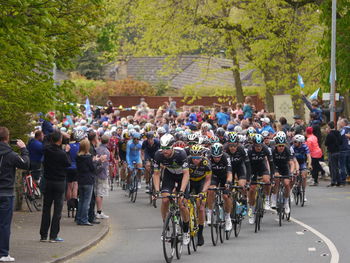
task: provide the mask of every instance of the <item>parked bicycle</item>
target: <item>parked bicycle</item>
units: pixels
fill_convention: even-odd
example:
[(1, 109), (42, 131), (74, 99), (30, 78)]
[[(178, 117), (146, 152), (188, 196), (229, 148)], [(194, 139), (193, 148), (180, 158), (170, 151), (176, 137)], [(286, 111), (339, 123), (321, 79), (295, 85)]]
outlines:
[(33, 178), (30, 171), (29, 173), (29, 171), (25, 173), (24, 174), (22, 178), (23, 182), (23, 194), (27, 205), (30, 212), (33, 212), (34, 210), (39, 211), (41, 210), (39, 201), (41, 198), (41, 192), (38, 186)]

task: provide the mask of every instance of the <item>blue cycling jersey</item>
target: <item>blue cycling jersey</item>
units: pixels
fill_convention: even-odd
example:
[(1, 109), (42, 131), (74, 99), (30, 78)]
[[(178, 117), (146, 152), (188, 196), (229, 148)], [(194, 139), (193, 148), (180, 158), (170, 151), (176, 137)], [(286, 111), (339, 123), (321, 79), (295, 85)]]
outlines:
[(292, 148), (294, 152), (294, 155), (298, 162), (301, 163), (305, 163), (307, 159), (307, 154), (311, 154), (310, 153), (308, 146), (304, 143), (299, 147), (298, 147), (294, 145), (293, 144)]
[(141, 162), (141, 152), (142, 144), (143, 143), (139, 142), (135, 144), (133, 140), (129, 140), (127, 144), (126, 151), (126, 159), (129, 166), (132, 166), (133, 161), (136, 161), (137, 163)]

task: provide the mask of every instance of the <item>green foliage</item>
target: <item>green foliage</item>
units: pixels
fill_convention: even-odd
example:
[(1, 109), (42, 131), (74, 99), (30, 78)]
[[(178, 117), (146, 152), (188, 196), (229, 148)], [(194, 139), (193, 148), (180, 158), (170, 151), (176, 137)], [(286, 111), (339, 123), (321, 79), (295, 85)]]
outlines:
[(1, 59), (0, 68), (0, 124), (8, 127), (15, 132), (17, 136), (24, 134), (28, 129), (26, 124), (28, 120), (27, 114), (38, 112), (45, 112), (51, 109), (69, 110), (68, 106), (62, 102), (69, 101), (74, 102), (75, 98), (71, 91), (72, 83), (66, 82), (61, 85), (55, 85), (52, 76), (52, 69), (55, 62), (59, 68), (66, 68), (70, 66), (70, 62), (79, 52), (84, 43), (94, 40), (96, 33), (94, 26), (99, 24), (103, 13), (102, 0), (54, 0), (50, 1), (44, 0), (9, 0), (1, 2), (0, 25), (0, 55)]

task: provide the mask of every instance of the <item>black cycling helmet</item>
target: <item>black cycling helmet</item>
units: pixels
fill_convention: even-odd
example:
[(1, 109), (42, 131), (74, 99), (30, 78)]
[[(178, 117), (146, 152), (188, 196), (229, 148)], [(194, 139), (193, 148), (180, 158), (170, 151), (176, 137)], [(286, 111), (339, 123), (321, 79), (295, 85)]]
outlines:
[(263, 136), (260, 134), (255, 134), (255, 136), (253, 138), (253, 143), (256, 144), (262, 144), (264, 140)]
[(147, 139), (150, 139), (154, 138), (154, 132), (152, 131), (150, 131), (145, 134)]
[(234, 143), (238, 142), (238, 134), (235, 132), (230, 132), (228, 135), (228, 142), (230, 143)]
[(217, 136), (221, 136), (221, 137), (225, 135), (225, 130), (221, 127), (217, 129), (216, 134)]
[(214, 157), (219, 157), (223, 155), (223, 145), (219, 143), (214, 143), (211, 147), (211, 155)]

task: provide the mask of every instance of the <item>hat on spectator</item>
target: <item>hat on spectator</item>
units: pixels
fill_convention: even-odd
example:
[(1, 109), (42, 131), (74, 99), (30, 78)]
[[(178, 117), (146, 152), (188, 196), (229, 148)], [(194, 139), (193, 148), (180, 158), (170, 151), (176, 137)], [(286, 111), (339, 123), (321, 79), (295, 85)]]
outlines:
[(306, 130), (307, 135), (308, 134), (312, 134), (313, 132), (313, 127), (307, 127)]
[(270, 119), (267, 117), (263, 118), (261, 118), (260, 121), (263, 122), (267, 123), (268, 125), (270, 123)]

